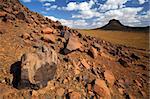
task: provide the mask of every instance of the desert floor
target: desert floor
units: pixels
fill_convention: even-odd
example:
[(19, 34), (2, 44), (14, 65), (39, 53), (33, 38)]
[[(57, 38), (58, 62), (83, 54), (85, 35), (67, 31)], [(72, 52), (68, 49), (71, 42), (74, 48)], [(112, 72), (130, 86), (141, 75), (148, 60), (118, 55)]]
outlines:
[(94, 36), (94, 37), (102, 39), (108, 41), (112, 43), (125, 45), (127, 46), (134, 47), (142, 49), (148, 49), (149, 47), (149, 33), (133, 32), (116, 31), (111, 31), (101, 30), (77, 30), (81, 33), (85, 35)]

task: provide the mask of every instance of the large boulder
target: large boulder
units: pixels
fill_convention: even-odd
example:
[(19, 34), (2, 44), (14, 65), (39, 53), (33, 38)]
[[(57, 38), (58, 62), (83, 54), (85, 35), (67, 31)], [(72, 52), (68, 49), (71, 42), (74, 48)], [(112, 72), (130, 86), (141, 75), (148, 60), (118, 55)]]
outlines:
[(44, 87), (46, 86), (48, 81), (53, 79), (57, 68), (57, 56), (56, 52), (52, 49), (44, 47), (43, 52), (28, 53), (24, 54), (21, 58), (21, 74), (20, 87), (22, 88), (27, 87), (31, 87), (31, 85), (33, 85), (39, 88), (40, 87)]
[(71, 35), (68, 41), (66, 48), (64, 50), (64, 54), (67, 54), (78, 49), (81, 49), (82, 45), (77, 37), (78, 36)]

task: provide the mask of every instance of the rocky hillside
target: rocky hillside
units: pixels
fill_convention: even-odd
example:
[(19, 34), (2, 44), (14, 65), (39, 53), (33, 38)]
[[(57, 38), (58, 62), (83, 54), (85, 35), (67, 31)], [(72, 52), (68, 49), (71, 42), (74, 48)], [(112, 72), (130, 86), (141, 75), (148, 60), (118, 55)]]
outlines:
[(119, 20), (113, 19), (109, 21), (109, 23), (104, 26), (100, 28), (96, 28), (98, 29), (107, 30), (116, 30), (123, 31), (127, 31), (134, 32), (132, 31), (137, 32), (145, 32), (149, 33), (149, 26), (145, 27), (136, 27), (124, 26)]
[(70, 28), (66, 26), (61, 25), (61, 23), (57, 21), (55, 22), (36, 13), (29, 11), (27, 8), (20, 4), (18, 0), (0, 0), (0, 94), (0, 99), (20, 99), (24, 98), (31, 99), (29, 98), (38, 99), (104, 99), (148, 99), (149, 95), (149, 83), (148, 81), (149, 77), (148, 73), (149, 69), (149, 54), (147, 50), (143, 50), (134, 48), (127, 47), (122, 45), (115, 45), (109, 42), (92, 37), (88, 36), (83, 36), (77, 31)]

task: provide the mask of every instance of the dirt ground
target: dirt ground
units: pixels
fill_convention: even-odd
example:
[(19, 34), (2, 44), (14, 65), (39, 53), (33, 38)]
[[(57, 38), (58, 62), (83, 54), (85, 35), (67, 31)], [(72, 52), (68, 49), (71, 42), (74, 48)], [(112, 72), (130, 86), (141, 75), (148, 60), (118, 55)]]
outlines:
[(111, 42), (116, 44), (120, 44), (132, 47), (134, 47), (142, 49), (149, 49), (149, 33), (135, 32), (128, 32), (118, 31), (114, 31), (98, 30), (77, 30), (80, 32), (85, 35), (87, 35), (95, 37)]

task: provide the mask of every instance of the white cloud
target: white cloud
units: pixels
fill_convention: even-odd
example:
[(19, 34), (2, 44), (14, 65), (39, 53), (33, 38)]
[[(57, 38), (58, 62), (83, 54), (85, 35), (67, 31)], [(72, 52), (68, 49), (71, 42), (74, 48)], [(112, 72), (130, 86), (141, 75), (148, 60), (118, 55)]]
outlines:
[(124, 7), (123, 3), (124, 4), (129, 0), (107, 0), (105, 4), (100, 7), (100, 9), (106, 11), (107, 10), (114, 9), (123, 8)]
[(59, 6), (56, 5), (54, 5), (49, 8), (54, 9), (55, 9)]
[[(112, 19), (116, 19), (120, 21), (125, 25), (134, 26), (146, 26), (149, 21), (150, 17), (150, 11), (144, 13), (144, 15), (139, 15), (138, 12), (142, 11), (143, 7), (126, 7), (124, 4), (129, 0), (107, 0), (105, 4), (102, 4), (104, 5), (98, 3), (97, 0), (91, 0), (88, 2), (80, 2), (82, 3), (72, 2), (68, 3), (66, 7), (59, 7), (56, 5), (52, 6), (46, 9), (48, 10), (53, 9), (69, 11), (75, 11), (78, 13), (73, 13), (72, 16), (73, 20), (69, 20), (56, 18), (51, 16), (46, 16), (55, 21), (57, 20), (61, 22), (64, 25), (74, 28), (93, 28), (100, 27), (106, 24)], [(97, 5), (96, 9), (95, 7), (94, 9), (94, 5)], [(143, 0), (145, 1), (147, 0)]]
[(46, 11), (52, 10), (53, 9), (57, 9), (59, 7), (57, 5), (53, 5), (51, 6), (46, 8)]
[(43, 4), (43, 6), (50, 6), (52, 4), (48, 3), (44, 3), (46, 4)]
[[(108, 11), (102, 14), (100, 17), (93, 20), (94, 23), (93, 23), (95, 27), (100, 27), (108, 23), (110, 21), (108, 20), (115, 19), (120, 20), (122, 24), (123, 23), (125, 25), (134, 26), (132, 25), (137, 26), (138, 26), (141, 21), (140, 21), (138, 17), (139, 17), (138, 12), (142, 10), (142, 7), (134, 8), (126, 7), (128, 8), (124, 8), (113, 10)], [(95, 24), (100, 23), (97, 25)], [(101, 24), (102, 23), (104, 24)]]
[(138, 0), (139, 2), (139, 4), (143, 4), (147, 1), (145, 0)]
[(31, 2), (31, 0), (21, 0), (24, 2)]
[(100, 14), (94, 9), (91, 8), (97, 3), (97, 0), (91, 0), (88, 2), (80, 2), (82, 3), (71, 2), (67, 4), (67, 7), (63, 7), (63, 10), (72, 11), (78, 11), (78, 14), (76, 14), (72, 15), (72, 18), (75, 18), (88, 19), (99, 16)]
[(89, 24), (85, 21), (87, 20), (69, 20), (56, 18), (52, 16), (44, 16), (54, 21), (58, 21), (57, 20), (59, 21), (64, 25), (68, 26), (72, 28), (86, 28)]
[(72, 11), (73, 10), (88, 10), (96, 3), (94, 1), (96, 0), (91, 0), (88, 2), (83, 2), (79, 3), (73, 2), (69, 2), (67, 5), (67, 7), (64, 7), (64, 10)]
[(44, 16), (54, 21), (57, 21), (59, 19), (52, 16)]
[(45, 1), (50, 2), (55, 2), (55, 0), (38, 0), (41, 2), (47, 2)]
[(72, 18), (77, 18), (86, 19), (90, 19), (94, 17), (99, 17), (101, 14), (98, 12), (94, 10), (90, 9), (88, 10), (84, 10), (86, 11), (82, 10), (78, 12), (80, 13), (76, 15), (72, 15)]

